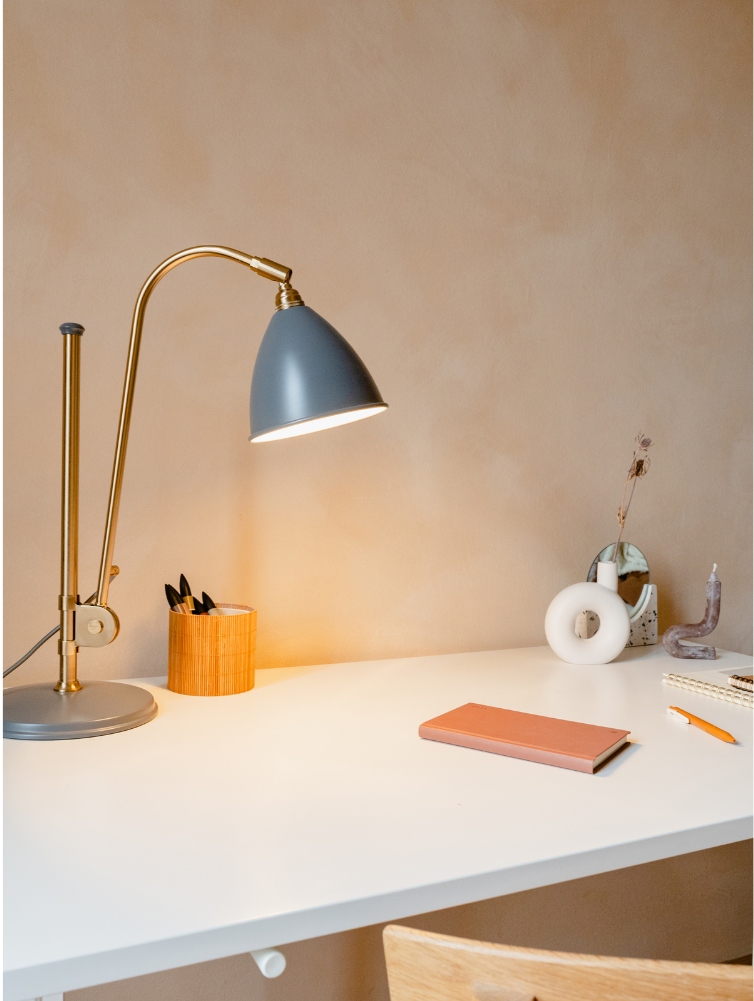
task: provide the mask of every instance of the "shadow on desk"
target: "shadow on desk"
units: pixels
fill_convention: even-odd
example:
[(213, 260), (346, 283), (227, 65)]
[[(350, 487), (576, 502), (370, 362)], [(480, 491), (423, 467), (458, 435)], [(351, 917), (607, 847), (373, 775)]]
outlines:
[(603, 778), (612, 775), (616, 769), (623, 762), (641, 749), (641, 745), (635, 741), (627, 741), (623, 746), (596, 768), (593, 774)]
[[(750, 840), (423, 915), (400, 919), (401, 924), (450, 935), (544, 949), (631, 957), (731, 963), (751, 952), (752, 844)], [(282, 946), (289, 966), (278, 980), (264, 980), (248, 954), (66, 993), (65, 1001), (366, 1001), (389, 1001), (380, 924)]]

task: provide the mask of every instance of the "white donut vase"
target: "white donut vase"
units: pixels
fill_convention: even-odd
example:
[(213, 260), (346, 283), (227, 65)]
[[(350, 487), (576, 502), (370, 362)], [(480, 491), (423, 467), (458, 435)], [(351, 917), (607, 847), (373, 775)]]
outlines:
[[(589, 665), (607, 664), (615, 658), (625, 647), (630, 635), (630, 622), (626, 605), (617, 593), (600, 584), (583, 582), (568, 586), (553, 599), (546, 613), (545, 628), (547, 642), (558, 657), (567, 663)], [(600, 624), (597, 633), (590, 638), (584, 639), (576, 636), (576, 618), (587, 609), (599, 615)]]

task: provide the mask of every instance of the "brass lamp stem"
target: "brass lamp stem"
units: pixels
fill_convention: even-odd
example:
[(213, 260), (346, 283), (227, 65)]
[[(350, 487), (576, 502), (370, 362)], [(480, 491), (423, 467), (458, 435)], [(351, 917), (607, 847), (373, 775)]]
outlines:
[(77, 646), (75, 640), (75, 610), (78, 599), (78, 518), (79, 482), (80, 345), (84, 327), (74, 323), (66, 323), (60, 329), (64, 339), (62, 499), (61, 513), (61, 593), (59, 598), (60, 620), (60, 638), (58, 644), (60, 663), (60, 676), (54, 690), (61, 692), (74, 692), (82, 689), (77, 677)]
[(124, 469), (144, 315), (147, 303), (154, 287), (168, 272), (178, 265), (194, 258), (209, 256), (222, 257), (236, 261), (250, 268), (258, 274), (279, 283), (287, 283), (291, 275), (291, 269), (264, 258), (257, 258), (229, 248), (214, 246), (201, 246), (187, 249), (172, 256), (159, 265), (146, 280), (137, 298), (133, 316), (126, 371), (115, 451), (96, 601), (97, 606), (107, 606), (108, 594)]

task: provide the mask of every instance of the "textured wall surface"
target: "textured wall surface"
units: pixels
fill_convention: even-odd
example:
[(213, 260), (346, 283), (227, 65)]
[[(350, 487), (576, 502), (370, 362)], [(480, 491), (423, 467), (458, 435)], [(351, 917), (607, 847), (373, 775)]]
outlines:
[[(585, 576), (595, 554), (611, 541), (633, 437), (640, 429), (656, 439), (651, 472), (637, 490), (625, 537), (646, 552), (659, 593), (660, 627), (702, 617), (705, 581), (715, 560), (723, 583), (723, 608), (714, 643), (734, 650), (751, 651), (750, 228), (750, 5), (742, 0), (291, 0), (6, 0), (5, 417), (5, 664), (16, 658), (57, 621), (62, 321), (83, 323), (80, 593), (94, 590), (133, 302), (144, 279), (163, 258), (194, 243), (215, 242), (285, 262), (306, 301), (343, 332), (365, 360), (391, 407), (385, 415), (319, 434), (256, 446), (247, 444), (248, 394), (254, 357), (273, 307), (274, 286), (227, 261), (194, 260), (170, 274), (155, 292), (147, 316), (115, 560), (123, 570), (110, 595), (123, 627), (114, 645), (79, 657), (83, 677), (155, 676), (167, 670), (167, 610), (162, 586), (182, 573), (216, 599), (258, 607), (258, 664), (269, 667), (542, 644), (545, 609), (556, 591)], [(614, 924), (615, 898), (590, 885), (490, 910), (484, 920), (423, 926), (544, 945), (689, 958), (731, 958), (693, 925), (723, 929), (744, 884), (711, 870), (705, 907), (682, 903), (697, 877), (681, 865), (643, 882), (624, 922)], [(378, 932), (369, 929), (291, 948), (288, 979), (261, 986), (246, 956), (86, 993), (94, 998), (384, 998)], [(15, 684), (51, 678), (58, 668), (53, 642), (9, 680)], [(675, 933), (654, 953), (640, 930), (668, 928)]]
[[(360, 351), (391, 407), (380, 417), (310, 436), (253, 446), (247, 442), (248, 394), (254, 357), (273, 307), (274, 285), (225, 260), (192, 261), (169, 275), (154, 294), (147, 315), (115, 559), (123, 571), (110, 596), (123, 628), (113, 647), (80, 655), (83, 676), (109, 678), (166, 674), (167, 614), (163, 585), (183, 573), (213, 598), (257, 606), (259, 666), (333, 662), (540, 644), (546, 607), (557, 590), (585, 576), (594, 555), (611, 541), (633, 437), (641, 429), (656, 439), (651, 472), (637, 489), (625, 536), (646, 552), (659, 590), (661, 626), (702, 617), (705, 579), (717, 561), (724, 595), (717, 645), (750, 651), (750, 10), (736, 0), (472, 0), (254, 3), (236, 0), (7, 0), (6, 17), (5, 663), (56, 623), (58, 591), (62, 321), (83, 323), (80, 593), (94, 590), (133, 302), (145, 277), (165, 256), (192, 244), (216, 241), (293, 266), (296, 288)], [(54, 642), (22, 671), (26, 682), (56, 671)]]

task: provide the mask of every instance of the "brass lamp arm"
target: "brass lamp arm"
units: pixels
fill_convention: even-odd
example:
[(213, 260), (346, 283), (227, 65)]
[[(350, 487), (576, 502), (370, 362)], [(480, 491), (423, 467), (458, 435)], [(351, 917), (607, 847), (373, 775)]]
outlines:
[(221, 257), (233, 260), (248, 267), (259, 275), (280, 283), (289, 282), (291, 269), (264, 258), (257, 258), (230, 248), (215, 246), (198, 246), (179, 252), (162, 262), (152, 273), (143, 285), (136, 301), (133, 317), (110, 489), (96, 601), (97, 606), (107, 606), (109, 587), (127, 446), (144, 315), (147, 303), (155, 286), (166, 274), (181, 263), (195, 258), (209, 256)]

